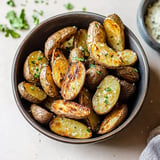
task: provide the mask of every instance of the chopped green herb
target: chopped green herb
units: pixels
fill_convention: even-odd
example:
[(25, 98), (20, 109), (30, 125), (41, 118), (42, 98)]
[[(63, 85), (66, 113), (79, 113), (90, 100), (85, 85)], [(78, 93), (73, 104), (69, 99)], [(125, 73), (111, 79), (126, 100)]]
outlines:
[(117, 44), (118, 46), (121, 42), (121, 38)]
[(138, 72), (137, 68), (134, 68), (135, 72), (137, 72), (138, 74)]
[(105, 97), (106, 98), (108, 98), (107, 94)]
[(41, 3), (44, 3), (44, 0), (41, 0)]
[(86, 7), (83, 7), (82, 10), (83, 11), (85, 12), (86, 11)]
[(89, 53), (87, 46), (84, 50), (85, 51)]
[(39, 69), (40, 68), (36, 67), (36, 71), (39, 71)]
[(95, 22), (95, 27), (98, 27), (96, 23)]
[(71, 45), (70, 41), (69, 43), (68, 41), (68, 45)]
[(39, 57), (36, 59), (41, 60), (43, 59), (43, 57)]
[(34, 24), (37, 25), (39, 24), (39, 20), (37, 16), (35, 15), (32, 16)]
[(7, 3), (9, 6), (14, 7), (15, 7), (15, 4), (13, 0), (8, 0)]
[(89, 67), (90, 68), (94, 68), (97, 67), (93, 64), (90, 64)]
[(85, 61), (85, 59), (83, 58), (73, 57), (73, 58), (78, 60), (81, 61)]
[(20, 14), (18, 17), (15, 12), (16, 11), (11, 11), (7, 13), (6, 17), (9, 21), (11, 26), (14, 28), (19, 30), (24, 29), (29, 29), (29, 26), (25, 18), (25, 11), (26, 10), (22, 9)]
[(42, 16), (43, 16), (44, 12), (42, 10), (38, 13)]
[(97, 89), (101, 88), (99, 87), (101, 86), (97, 86)]
[(40, 69), (38, 72), (34, 74), (34, 78), (38, 78), (40, 75)]
[(109, 56), (112, 58), (113, 56), (114, 55)]
[(35, 61), (31, 61), (31, 64), (35, 64)]
[(33, 90), (34, 90), (34, 87), (33, 86), (29, 87)]
[(39, 0), (35, 0), (34, 3), (39, 3)]
[(70, 3), (66, 3), (68, 4), (64, 4), (64, 6), (67, 10), (71, 10), (75, 7)]
[(111, 88), (108, 87), (104, 90), (108, 92), (109, 91), (111, 91)]
[(107, 56), (109, 54), (107, 52), (103, 55)]
[(105, 104), (108, 104), (108, 102), (106, 98), (104, 101)]
[(46, 6), (47, 5), (50, 3), (46, 2)]
[(92, 132), (88, 129), (87, 127), (87, 131), (90, 132)]
[(101, 75), (103, 73), (100, 71), (96, 71), (96, 73)]
[(90, 35), (87, 36), (90, 37)]

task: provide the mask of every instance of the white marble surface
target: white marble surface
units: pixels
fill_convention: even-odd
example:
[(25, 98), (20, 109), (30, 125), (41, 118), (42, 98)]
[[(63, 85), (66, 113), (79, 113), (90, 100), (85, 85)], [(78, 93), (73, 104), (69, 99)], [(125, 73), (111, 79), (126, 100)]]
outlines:
[[(1, 85), (0, 90), (0, 106), (1, 110), (0, 119), (0, 160), (17, 160), (21, 159), (26, 160), (45, 160), (43, 159), (52, 160), (91, 160), (137, 160), (145, 145), (146, 138), (150, 129), (151, 129), (160, 123), (160, 54), (151, 49), (143, 40), (140, 36), (137, 29), (136, 20), (137, 9), (141, 0), (102, 0), (98, 1), (88, 0), (57, 0), (57, 4), (50, 0), (49, 5), (34, 4), (32, 0), (28, 0), (28, 3), (26, 7), (27, 14), (27, 18), (30, 24), (31, 28), (33, 28), (32, 17), (31, 19), (33, 9), (40, 9), (44, 10), (44, 15), (41, 19), (41, 21), (47, 18), (60, 13), (67, 12), (63, 5), (68, 2), (73, 3), (75, 7), (74, 10), (82, 10), (83, 7), (86, 7), (88, 11), (94, 12), (105, 15), (115, 12), (120, 16), (125, 24), (136, 34), (143, 46), (149, 61), (150, 69), (150, 82), (148, 95), (140, 113), (132, 123), (123, 131), (108, 141), (95, 144), (83, 145), (74, 145), (61, 143), (50, 139), (40, 133), (29, 125), (27, 121), (22, 116), (17, 107), (13, 97), (11, 85), (11, 69), (13, 58), (17, 49), (23, 38), (27, 35), (28, 31), (21, 32), (21, 38), (15, 40), (11, 38), (5, 38), (3, 34), (0, 33), (0, 81)], [(7, 11), (11, 10), (12, 8), (6, 5), (6, 1), (0, 1), (0, 23), (6, 23), (5, 15)], [(14, 0), (17, 6), (14, 10), (21, 11), (21, 4), (25, 0)]]

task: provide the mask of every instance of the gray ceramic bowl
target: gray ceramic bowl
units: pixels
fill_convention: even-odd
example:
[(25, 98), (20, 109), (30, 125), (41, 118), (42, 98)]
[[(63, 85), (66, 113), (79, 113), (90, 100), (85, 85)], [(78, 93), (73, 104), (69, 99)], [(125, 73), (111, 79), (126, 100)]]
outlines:
[(128, 105), (129, 105), (129, 113), (126, 119), (123, 124), (122, 124), (112, 131), (106, 134), (98, 136), (94, 135), (92, 138), (83, 140), (77, 139), (73, 139), (60, 136), (53, 133), (47, 128), (41, 125), (35, 121), (29, 112), (29, 107), (30, 103), (23, 99), (21, 97), (18, 92), (17, 87), (18, 83), (24, 80), (23, 75), (23, 65), (25, 60), (29, 53), (35, 50), (44, 50), (44, 44), (48, 36), (54, 32), (64, 27), (69, 26), (75, 25), (79, 28), (88, 28), (90, 22), (94, 20), (98, 21), (103, 23), (105, 17), (94, 13), (84, 12), (72, 12), (64, 14), (58, 15), (48, 19), (32, 30), (28, 35), (23, 41), (19, 47), (16, 54), (13, 62), (12, 71), (12, 83), (13, 93), (18, 107), (22, 114), (25, 118), (32, 126), (45, 135), (53, 139), (64, 142), (73, 143), (79, 143), (77, 144), (96, 142), (109, 138), (119, 132), (127, 126), (135, 117), (139, 111), (142, 105), (147, 92), (148, 84), (148, 65), (146, 57), (144, 52), (138, 40), (132, 32), (125, 26), (126, 44), (126, 48), (130, 48), (136, 52), (139, 60), (137, 64), (138, 69), (140, 74), (140, 80), (137, 85), (137, 92), (133, 98)]
[(160, 51), (160, 43), (159, 43), (153, 39), (147, 30), (145, 24), (144, 19), (145, 21), (145, 17), (147, 13), (148, 7), (152, 5), (156, 0), (142, 0), (139, 7), (137, 14), (137, 25), (140, 33), (142, 37), (147, 43), (150, 46), (154, 49), (158, 51)]

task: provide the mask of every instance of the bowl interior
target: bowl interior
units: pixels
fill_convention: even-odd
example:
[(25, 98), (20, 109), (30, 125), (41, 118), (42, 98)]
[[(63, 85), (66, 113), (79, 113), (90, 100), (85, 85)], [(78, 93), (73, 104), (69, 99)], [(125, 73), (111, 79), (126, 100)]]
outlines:
[(151, 37), (150, 33), (147, 30), (145, 23), (145, 16), (146, 16), (148, 12), (148, 8), (153, 5), (154, 2), (156, 2), (156, 0), (142, 0), (139, 7), (137, 14), (137, 23), (139, 31), (144, 40), (149, 44), (152, 48), (157, 50), (160, 51), (160, 43), (159, 43)]
[(92, 138), (83, 140), (67, 138), (59, 136), (51, 132), (48, 128), (44, 127), (35, 121), (32, 117), (29, 112), (29, 108), (30, 104), (26, 100), (22, 99), (18, 92), (17, 87), (18, 83), (24, 81), (23, 74), (23, 65), (25, 60), (29, 54), (31, 52), (35, 50), (44, 50), (44, 44), (46, 40), (51, 34), (60, 29), (67, 26), (76, 26), (79, 28), (88, 28), (90, 22), (94, 20), (98, 21), (103, 24), (104, 16), (93, 13), (75, 12), (64, 14), (53, 17), (43, 22), (39, 26), (32, 30), (22, 43), (19, 48), (15, 56), (12, 69), (12, 85), (15, 99), (20, 110), (23, 115), (26, 119), (31, 125), (42, 133), (54, 139), (65, 142), (74, 143), (87, 143), (99, 141), (108, 138), (122, 130), (125, 126), (129, 124), (138, 112), (140, 109), (144, 99), (147, 91), (148, 79), (148, 66), (146, 58), (143, 50), (139, 42), (132, 32), (126, 27), (125, 29), (126, 41), (126, 48), (129, 48), (136, 52), (138, 57), (138, 62), (136, 67), (138, 68), (140, 76), (140, 80), (137, 85), (137, 90), (135, 96), (131, 100), (128, 105), (129, 110), (129, 114), (124, 123), (111, 132), (101, 136), (95, 136)]

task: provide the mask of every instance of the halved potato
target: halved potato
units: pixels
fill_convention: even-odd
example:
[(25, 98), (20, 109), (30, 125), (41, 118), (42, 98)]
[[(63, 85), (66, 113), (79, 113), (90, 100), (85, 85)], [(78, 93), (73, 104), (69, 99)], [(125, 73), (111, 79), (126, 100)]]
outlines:
[(37, 104), (42, 102), (43, 100), (47, 98), (47, 96), (45, 92), (43, 90), (36, 86), (30, 83), (24, 82), (22, 82), (18, 84), (18, 90), (20, 94), (22, 97), (30, 102), (35, 103)]
[(115, 77), (111, 75), (107, 76), (106, 76), (97, 88), (97, 90), (93, 97), (92, 102), (93, 108), (96, 113), (102, 115), (107, 113), (110, 112), (115, 105), (119, 97), (120, 91), (120, 85), (119, 80)]
[(87, 88), (83, 88), (79, 94), (79, 103), (84, 106), (86, 106), (90, 108), (90, 113), (85, 120), (86, 120), (87, 124), (90, 126), (93, 131), (96, 131), (100, 122), (100, 118), (93, 110), (92, 104), (91, 95)]
[(41, 70), (44, 66), (48, 66), (48, 61), (45, 57), (43, 53), (40, 51), (35, 51), (31, 53), (30, 53), (26, 60), (25, 61), (23, 71), (24, 78), (29, 82), (31, 82), (35, 84), (39, 84), (40, 82), (40, 74)]
[(53, 117), (52, 113), (49, 112), (43, 108), (35, 104), (32, 104), (30, 107), (30, 108), (32, 115), (36, 121), (37, 121), (42, 124), (47, 124), (51, 121)]
[(91, 48), (91, 57), (99, 64), (106, 67), (111, 69), (118, 68), (121, 64), (122, 63), (121, 58), (116, 52), (106, 45), (106, 43), (102, 43), (96, 42), (98, 43), (94, 43)]
[(137, 60), (137, 56), (136, 53), (129, 49), (125, 49), (125, 50), (117, 52), (120, 56), (122, 58), (122, 62), (121, 66), (129, 66), (134, 65)]
[(60, 47), (60, 43), (61, 44), (66, 40), (71, 37), (76, 33), (77, 29), (76, 27), (66, 27), (64, 28), (60, 30), (59, 30), (51, 35), (47, 40), (45, 43), (45, 55), (47, 59), (50, 59), (52, 55), (52, 53), (55, 48), (59, 48)]
[(74, 41), (74, 36), (71, 37), (71, 38), (63, 42), (61, 46), (60, 47), (60, 48), (65, 49), (72, 49), (74, 45), (73, 43)]
[(81, 90), (84, 84), (85, 80), (86, 72), (84, 64), (80, 62), (76, 63), (73, 63), (70, 67), (68, 72), (67, 73), (62, 86), (61, 93), (62, 97), (66, 100), (72, 100), (77, 97), (77, 96)]
[(91, 130), (87, 128), (87, 126), (82, 123), (72, 119), (62, 117), (58, 116), (56, 118), (52, 118), (54, 119), (50, 122), (50, 127), (51, 131), (52, 131), (57, 134), (63, 136), (73, 138), (84, 139), (89, 138), (93, 135), (92, 134)]
[(116, 51), (120, 51), (124, 50), (125, 46), (125, 42), (124, 27), (123, 23), (118, 15), (114, 14), (112, 15), (111, 15), (105, 18), (104, 23), (105, 33), (106, 31), (107, 43)]
[(55, 83), (60, 89), (62, 86), (63, 81), (68, 69), (69, 65), (69, 64), (66, 58), (59, 57), (57, 58), (56, 59), (53, 64), (52, 72), (52, 76)]
[(89, 108), (74, 102), (62, 100), (57, 100), (52, 103), (51, 111), (58, 115), (64, 116), (70, 118), (79, 119), (83, 119), (87, 117), (90, 113), (90, 109)]
[(105, 43), (106, 41), (106, 37), (104, 28), (99, 22), (95, 21), (94, 21), (92, 22), (91, 22), (89, 26), (88, 31), (87, 43), (88, 51), (91, 52), (92, 43), (93, 44), (98, 42), (102, 43)]
[(87, 44), (86, 42), (87, 40), (88, 34), (86, 29), (81, 29), (75, 34), (74, 43), (74, 48), (78, 48), (82, 51), (84, 52), (84, 56), (86, 57), (90, 56), (89, 55)]
[(80, 61), (83, 62), (85, 61), (82, 51), (78, 48), (73, 48), (75, 49), (71, 50), (69, 57), (69, 63), (75, 63)]
[(138, 81), (139, 80), (139, 76), (138, 71), (137, 69), (129, 66), (125, 66), (127, 67), (121, 67), (116, 70), (117, 75), (121, 78), (129, 82), (133, 83)]
[(51, 97), (55, 97), (58, 96), (59, 92), (58, 94), (58, 90), (54, 82), (52, 77), (51, 70), (50, 66), (46, 66), (48, 67), (43, 67), (40, 74), (40, 82), (43, 89), (47, 95)]
[(113, 109), (106, 117), (103, 121), (98, 132), (98, 134), (104, 134), (109, 132), (116, 128), (119, 124), (121, 124), (123, 120), (124, 120), (127, 115), (128, 110), (126, 104), (123, 104), (119, 106), (115, 106), (117, 107)]

